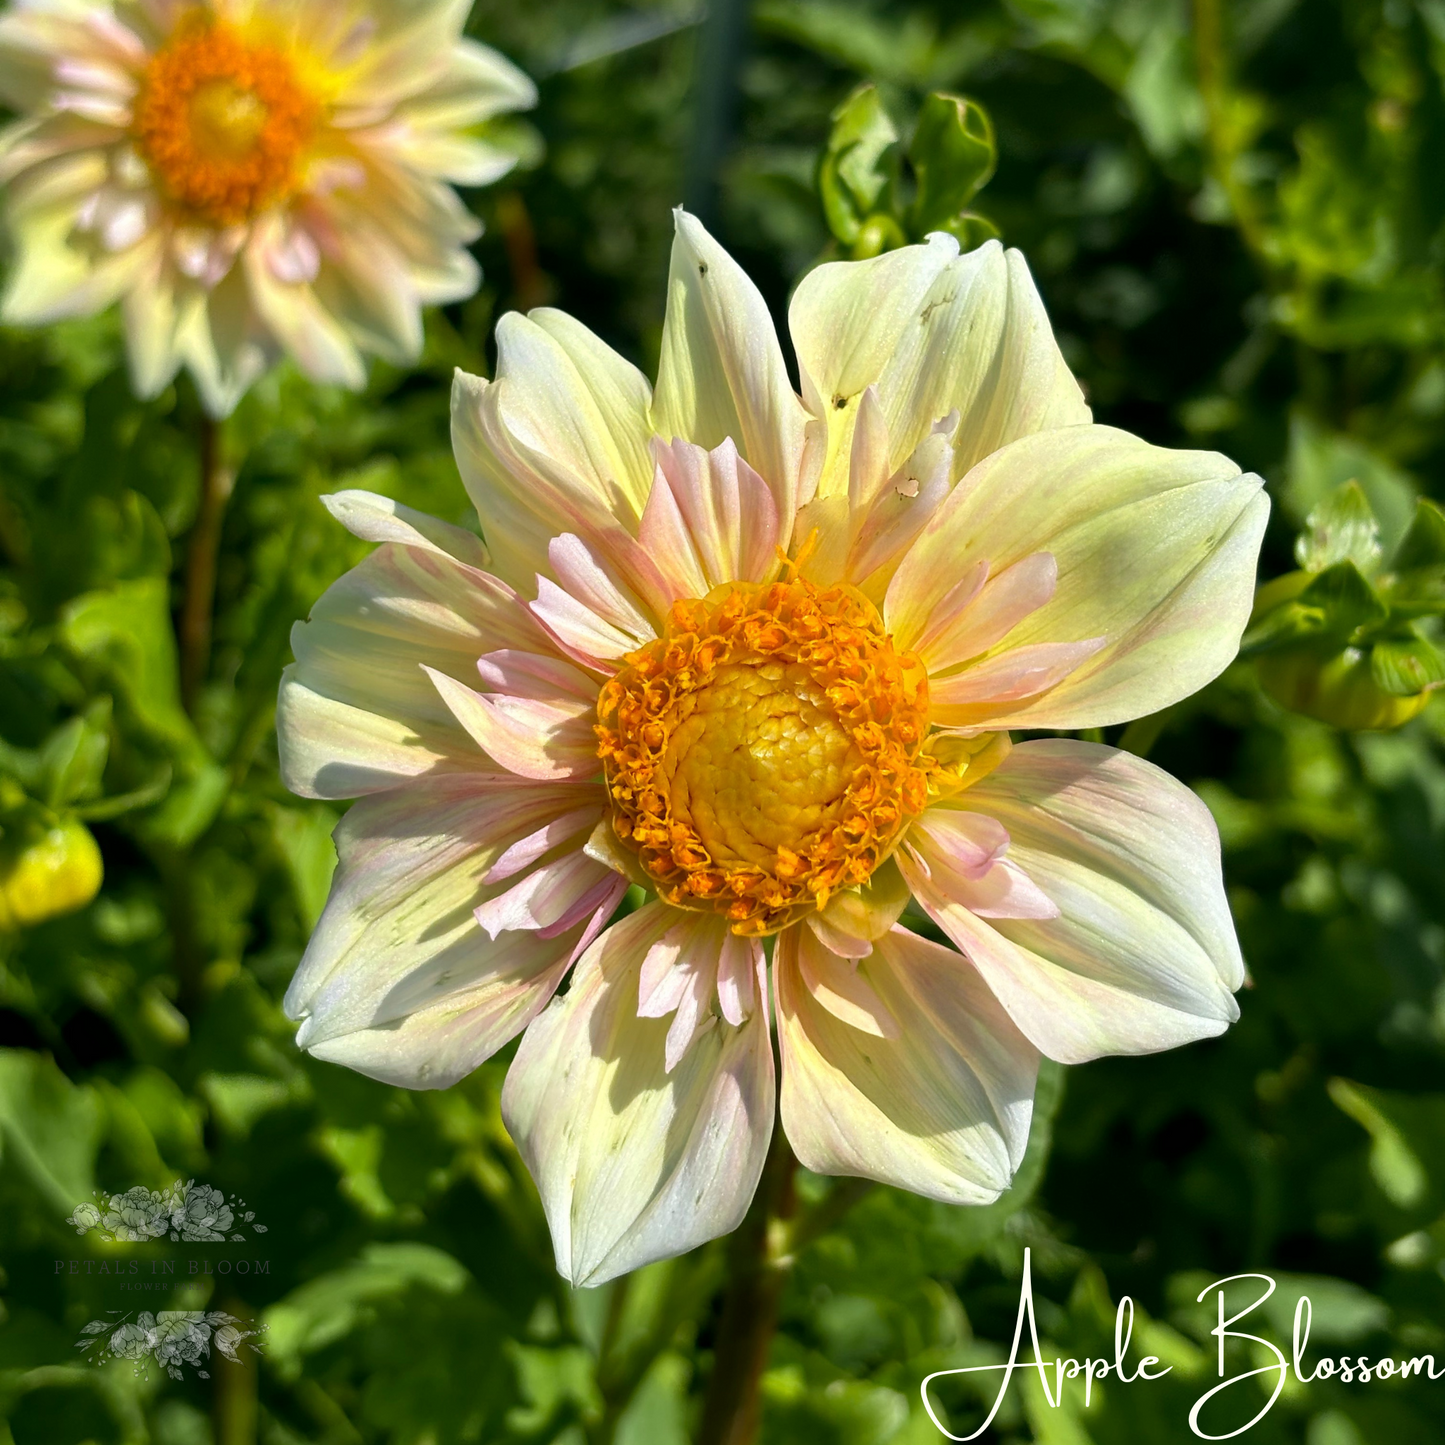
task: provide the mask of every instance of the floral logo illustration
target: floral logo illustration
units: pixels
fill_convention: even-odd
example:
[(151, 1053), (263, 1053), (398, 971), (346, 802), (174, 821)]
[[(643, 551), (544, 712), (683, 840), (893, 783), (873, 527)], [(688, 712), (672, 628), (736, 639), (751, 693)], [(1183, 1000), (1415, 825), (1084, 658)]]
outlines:
[(256, 1234), (266, 1233), (266, 1226), (254, 1222), (254, 1212), (246, 1209), (243, 1202), (224, 1195), (219, 1189), (193, 1181), (177, 1181), (165, 1191), (154, 1191), (139, 1185), (114, 1196), (96, 1192), (95, 1201), (78, 1204), (66, 1221), (81, 1235), (96, 1231), (102, 1240), (138, 1243), (165, 1237), (178, 1242), (245, 1242), (248, 1236), (238, 1231), (247, 1225)]
[[(194, 1367), (201, 1378), (209, 1378), (209, 1372), (201, 1367), (210, 1360), (212, 1346), (230, 1361), (240, 1363), (239, 1348), (248, 1340), (255, 1340), (266, 1329), (241, 1330), (237, 1318), (223, 1311), (181, 1311), (141, 1312), (132, 1320), (129, 1312), (107, 1320), (94, 1320), (87, 1324), (75, 1346), (97, 1365), (111, 1357), (133, 1361), (136, 1375), (147, 1378), (151, 1359), (164, 1368), (173, 1379), (182, 1380), (186, 1364)], [(259, 1343), (250, 1347), (259, 1351)]]

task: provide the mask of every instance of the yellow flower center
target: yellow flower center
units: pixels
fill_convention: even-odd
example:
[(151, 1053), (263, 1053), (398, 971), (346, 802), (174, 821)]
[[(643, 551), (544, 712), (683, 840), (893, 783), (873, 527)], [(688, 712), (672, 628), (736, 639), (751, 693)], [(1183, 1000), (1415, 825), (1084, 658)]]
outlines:
[(903, 827), (928, 801), (930, 760), (921, 756), (929, 714), (926, 672), (916, 657), (896, 654), (873, 605), (846, 585), (824, 589), (798, 579), (770, 584), (725, 584), (702, 599), (675, 603), (663, 636), (626, 657), (626, 666), (601, 690), (598, 731), (616, 834), (636, 855), (663, 899), (679, 907), (721, 911), (739, 935), (773, 934), (825, 903), (836, 890), (865, 882), (889, 854)]
[(242, 222), (290, 194), (297, 186), (299, 158), (315, 133), (321, 108), (299, 81), (290, 57), (270, 45), (249, 43), (223, 23), (194, 22), (180, 26), (174, 38), (151, 59), (144, 76), (133, 126), (138, 145), (169, 198), (204, 221), (222, 226)]

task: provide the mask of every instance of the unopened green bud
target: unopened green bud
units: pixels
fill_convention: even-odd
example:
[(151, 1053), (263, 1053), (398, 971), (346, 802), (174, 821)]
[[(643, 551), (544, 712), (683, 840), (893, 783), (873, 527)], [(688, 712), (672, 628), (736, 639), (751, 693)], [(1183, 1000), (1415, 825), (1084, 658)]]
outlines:
[(1285, 707), (1348, 731), (1390, 730), (1399, 727), (1420, 713), (1429, 702), (1429, 690), (1404, 697), (1384, 690), (1376, 680), (1369, 650), (1347, 647), (1330, 655), (1304, 648), (1274, 652), (1259, 660), (1259, 675), (1266, 692)]

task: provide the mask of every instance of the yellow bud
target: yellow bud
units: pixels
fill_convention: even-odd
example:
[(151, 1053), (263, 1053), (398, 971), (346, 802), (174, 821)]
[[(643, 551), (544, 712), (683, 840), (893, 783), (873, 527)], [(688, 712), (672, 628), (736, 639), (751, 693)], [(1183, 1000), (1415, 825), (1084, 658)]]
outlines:
[(28, 817), (6, 821), (6, 836), (0, 843), (0, 928), (12, 929), (29, 926), (83, 907), (96, 895), (102, 881), (103, 867), (99, 849), (89, 830), (76, 818), (42, 818), (33, 813)]

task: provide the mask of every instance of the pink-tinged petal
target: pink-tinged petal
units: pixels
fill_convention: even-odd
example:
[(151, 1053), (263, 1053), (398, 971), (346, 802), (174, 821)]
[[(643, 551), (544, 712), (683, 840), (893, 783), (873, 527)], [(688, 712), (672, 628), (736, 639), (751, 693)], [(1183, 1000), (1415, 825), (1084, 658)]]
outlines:
[(653, 479), (647, 413), (651, 390), (640, 373), (578, 323), (562, 313), (544, 309), (525, 317), (509, 312), (498, 325), (498, 377), (491, 384), (458, 372), (453, 395), (453, 439), (461, 471), (502, 575), (519, 587), (547, 571), (547, 542), (560, 532), (575, 532), (591, 540), (615, 530), (632, 535)]
[(723, 1018), (731, 1025), (739, 1026), (749, 1018), (758, 1004), (759, 998), (765, 998), (765, 962), (761, 939), (744, 938), (729, 931), (724, 939), (719, 955), (717, 978), (718, 999)]
[(670, 1074), (704, 1028), (711, 1026), (711, 1000), (716, 992), (723, 1017), (734, 1026), (741, 1025), (751, 1013), (757, 985), (763, 976), (764, 962), (760, 941), (736, 939), (719, 915), (678, 910), (674, 923), (645, 953), (639, 976), (638, 1017), (659, 1018), (674, 1015), (665, 1046), (665, 1071)]
[(612, 672), (616, 660), (656, 637), (656, 631), (629, 585), (618, 577), (614, 568), (578, 537), (568, 534), (553, 538), (548, 547), (549, 560), (558, 583), (538, 575), (536, 599), (531, 610), (564, 652), (594, 670)]
[(311, 286), (282, 283), (273, 274), (268, 257), (282, 239), (284, 223), (278, 214), (254, 222), (251, 239), (241, 255), (252, 305), (265, 328), (311, 380), (359, 390), (365, 385), (366, 371), (356, 344), (338, 320), (321, 304)]
[(987, 559), (979, 559), (963, 582), (945, 594), (913, 648), (931, 672), (940, 672), (981, 655), (1002, 641), (1022, 620), (1052, 599), (1057, 583), (1057, 565), (1051, 553), (1036, 553), (989, 577)]
[(529, 1024), (557, 990), (570, 963), (574, 946), (566, 937), (542, 942), (534, 935), (514, 934), (498, 945), (485, 981), (472, 989), (452, 991), (436, 1002), (418, 1006), (400, 1018), (310, 1044), (306, 1049), (316, 1058), (348, 1068), (386, 1084), (408, 1088), (448, 1088), (471, 1073)]
[(860, 518), (847, 558), (845, 574), (873, 600), (880, 603), (896, 567), (950, 491), (953, 450), (942, 433), (927, 435)]
[[(919, 902), (973, 961), (1021, 1029), (1049, 1056), (1071, 1064), (1110, 1053), (1146, 1053), (1220, 1034), (1239, 1014), (1233, 992), (1243, 982), (1243, 968), (1223, 887), (1217, 831), (1204, 804), (1178, 782), (1142, 759), (1094, 744), (1049, 740), (1021, 743), (998, 769), (962, 795), (969, 809), (996, 817), (1010, 834), (1009, 858), (1058, 908), (1057, 918), (982, 918), (952, 895), (951, 885), (924, 833), (918, 830), (919, 853), (930, 865), (926, 875), (906, 852), (899, 860)], [(936, 805), (920, 821), (931, 826), (948, 805)]]
[(1038, 553), (1051, 553), (1058, 569), (1054, 595), (1016, 623), (1007, 639), (1016, 648), (1103, 637), (1106, 645), (1053, 688), (1035, 693), (1029, 704), (962, 720), (957, 725), (1078, 728), (1113, 724), (1156, 711), (1201, 688), (1232, 659), (1251, 608), (1258, 549), (1269, 507), (1259, 481), (1215, 453), (1167, 451), (1111, 428), (1075, 425), (1024, 437), (979, 462), (951, 493), (905, 556), (888, 588), (884, 619), (898, 646), (909, 650), (927, 627), (940, 599), (964, 571), (986, 556), (998, 573)]
[(881, 1039), (897, 1039), (900, 1025), (860, 971), (858, 960), (838, 956), (808, 929), (793, 929), (789, 936), (796, 935), (796, 952), (791, 957), (803, 986), (816, 1002), (836, 1018), (854, 1029)]
[(683, 963), (683, 948), (694, 940), (693, 935), (701, 926), (701, 915), (679, 918), (644, 954), (639, 974), (638, 1013), (640, 1017), (661, 1018), (676, 1010), (687, 988), (692, 962)]
[(548, 558), (558, 582), (573, 598), (584, 604), (601, 619), (639, 645), (657, 635), (639, 602), (606, 559), (578, 537), (565, 534), (552, 539), (548, 546)]
[[(988, 580), (989, 566), (987, 559), (979, 559), (942, 595), (934, 609), (927, 626), (915, 641), (912, 650), (926, 662), (930, 659), (932, 648), (959, 626), (964, 616), (979, 596)], [(963, 654), (967, 657), (975, 654)]]
[(1007, 830), (995, 818), (968, 810), (966, 806), (946, 807), (936, 806), (927, 810), (908, 833), (908, 844), (918, 849), (922, 838), (931, 846), (925, 852), (925, 863), (936, 854), (951, 872), (970, 880), (982, 879), (1006, 854), (1010, 840)]
[(486, 548), (478, 537), (462, 528), (442, 521), (389, 498), (361, 490), (350, 489), (321, 497), (321, 501), (333, 517), (357, 537), (376, 543), (394, 542), (435, 552), (479, 569), (485, 569), (488, 563)]
[[(530, 586), (533, 576), (549, 574), (549, 542), (560, 533), (575, 533), (591, 544), (606, 539), (618, 553), (627, 550), (652, 481), (645, 420), (645, 382), (637, 375), (643, 393), (608, 379), (605, 368), (594, 372), (578, 370), (594, 360), (583, 353), (574, 358), (540, 326), (509, 313), (498, 327), (500, 355), (497, 381), (489, 382), (458, 372), (453, 384), (452, 443), (464, 484), (478, 512), (498, 573), (516, 587)], [(632, 475), (639, 466), (646, 469), (640, 482)]]
[(670, 1074), (666, 1067), (666, 1022), (637, 1016), (640, 968), (647, 951), (676, 922), (676, 911), (654, 902), (609, 928), (582, 957), (568, 992), (532, 1022), (511, 1067), (501, 1099), (504, 1120), (538, 1186), (553, 1238), (558, 1271), (576, 1286), (593, 1286), (654, 1260), (683, 1252), (737, 1228), (755, 1191), (771, 1134), (775, 1084), (766, 1016), (756, 1011), (740, 1029), (720, 1021), (698, 1034)]
[(927, 810), (911, 828), (904, 846), (906, 855), (939, 892), (980, 917), (1057, 918), (1060, 910), (1018, 866), (1005, 858), (1010, 842), (1007, 830), (994, 818), (953, 805), (937, 805)]
[(377, 790), (441, 766), (478, 766), (475, 748), (422, 669), (426, 667), (455, 679), (474, 678), (477, 656), (500, 648), (545, 649), (546, 637), (516, 594), (495, 578), (433, 549), (387, 543), (332, 585), (313, 607), (310, 620), (293, 628), (291, 645), (298, 661), (283, 677), (278, 704), (278, 734), (283, 778), (290, 789), (305, 796), (346, 797)]
[(500, 854), (486, 875), (484, 882), (494, 883), (513, 876), (548, 852), (584, 832), (589, 833), (595, 828), (602, 811), (600, 803), (594, 800), (550, 820), (546, 824), (514, 843)]
[(667, 1074), (671, 1074), (687, 1053), (695, 1039), (714, 1022), (714, 1018), (708, 1007), (714, 992), (713, 980), (705, 970), (692, 969), (685, 974), (686, 985), (673, 1015), (664, 1044), (664, 1069)]
[(476, 907), (474, 915), (478, 924), (494, 939), (503, 931), (520, 930), (540, 931), (553, 929), (562, 920), (569, 926), (600, 907), (604, 892), (600, 884), (609, 889), (616, 883), (627, 884), (578, 849), (539, 867), (511, 887)]
[(678, 209), (668, 286), (668, 300), (652, 414), (652, 430), (666, 441), (677, 437), (711, 451), (730, 437), (742, 457), (760, 474), (774, 495), (784, 546), (798, 502), (807, 413), (789, 383), (786, 365), (766, 303), (753, 282), (695, 218)]
[(482, 655), (477, 661), (477, 670), (484, 683), (491, 691), (570, 707), (575, 704), (595, 708), (598, 694), (598, 684), (568, 662), (544, 654), (514, 649), (504, 649)]
[(1106, 645), (1107, 639), (1101, 637), (1072, 642), (1038, 643), (1014, 647), (952, 675), (929, 680), (933, 722), (946, 726), (967, 727), (980, 726), (998, 716), (1007, 716), (1010, 705), (1036, 697), (1061, 683)]
[(495, 943), (477, 926), (471, 910), (485, 893), (487, 868), (511, 840), (574, 808), (591, 789), (575, 785), (537, 784), (503, 775), (470, 774), (430, 778), (361, 802), (350, 809), (336, 831), (339, 862), (330, 897), (285, 999), (287, 1015), (303, 1022), (298, 1042), (313, 1053), (406, 1087), (445, 1087), (477, 1066), (525, 1025), (555, 991), (584, 931), (540, 943), (534, 935), (512, 934)]
[(592, 776), (600, 771), (593, 728), (596, 703), (543, 701), (500, 694), (485, 696), (444, 674), (423, 665), (422, 671), (430, 678), (441, 700), (463, 729), (491, 759), (520, 776), (542, 780)]
[(284, 231), (277, 233), (266, 250), (264, 258), (276, 280), (288, 284), (305, 284), (317, 280), (321, 266), (321, 251), (313, 234), (293, 216), (291, 225)]
[(949, 895), (980, 918), (1054, 919), (1060, 916), (1060, 908), (1015, 864), (1006, 860), (998, 863), (983, 877), (975, 880), (963, 879)]
[(964, 957), (895, 926), (857, 968), (899, 1028), (895, 1037), (880, 1038), (839, 1020), (805, 984), (805, 959), (825, 968), (831, 956), (807, 930), (795, 927), (780, 936), (775, 958), (774, 979), (782, 1069), (781, 1117), (786, 1135), (801, 1163), (818, 1173), (860, 1175), (954, 1204), (988, 1204), (1006, 1187), (1025, 1152), (1039, 1057)]
[(740, 457), (730, 437), (710, 452), (683, 440), (653, 443), (657, 466), (652, 490), (640, 524), (639, 542), (671, 585), (673, 598), (704, 597), (714, 586), (731, 581), (765, 581), (777, 568), (776, 548), (780, 534), (777, 506), (764, 480)]

